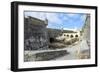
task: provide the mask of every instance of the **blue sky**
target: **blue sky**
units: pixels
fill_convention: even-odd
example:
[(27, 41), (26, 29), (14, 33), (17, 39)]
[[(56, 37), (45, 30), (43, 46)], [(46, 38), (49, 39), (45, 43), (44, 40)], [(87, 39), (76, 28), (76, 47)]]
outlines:
[(24, 13), (25, 17), (30, 16), (38, 18), (42, 20), (45, 20), (47, 17), (48, 21), (48, 25), (47, 28), (61, 29), (63, 28), (64, 29), (73, 29), (80, 30), (83, 26), (85, 22), (86, 16), (86, 14), (74, 13), (67, 13), (53, 12), (35, 12), (31, 11), (31, 12), (28, 11)]

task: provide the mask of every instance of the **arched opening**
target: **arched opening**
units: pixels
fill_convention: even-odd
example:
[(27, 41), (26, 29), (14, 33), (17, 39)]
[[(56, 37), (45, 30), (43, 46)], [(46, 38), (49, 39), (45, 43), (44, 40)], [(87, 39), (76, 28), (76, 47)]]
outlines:
[(75, 37), (78, 37), (78, 35), (75, 35)]
[(69, 37), (69, 35), (66, 36)]
[(49, 41), (50, 39), (50, 43), (54, 42), (54, 38), (50, 38)]
[(73, 38), (73, 35), (70, 35), (71, 38)]

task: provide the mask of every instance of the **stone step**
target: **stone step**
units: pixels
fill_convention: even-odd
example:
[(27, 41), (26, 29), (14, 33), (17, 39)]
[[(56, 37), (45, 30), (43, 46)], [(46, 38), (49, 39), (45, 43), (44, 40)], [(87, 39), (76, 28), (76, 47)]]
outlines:
[(33, 54), (29, 55), (31, 54), (27, 54), (24, 56), (24, 60), (25, 62), (32, 61), (45, 61), (50, 60), (63, 56), (70, 53), (67, 52), (67, 50), (60, 50), (58, 51), (46, 51), (38, 53)]

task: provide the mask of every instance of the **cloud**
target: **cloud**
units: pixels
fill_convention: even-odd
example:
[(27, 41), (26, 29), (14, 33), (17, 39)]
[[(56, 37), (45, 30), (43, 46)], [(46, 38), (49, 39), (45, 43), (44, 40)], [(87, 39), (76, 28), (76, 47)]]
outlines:
[(25, 17), (30, 16), (38, 18), (42, 20), (45, 20), (47, 17), (48, 21), (48, 26), (46, 27), (51, 28), (59, 29), (64, 28), (77, 28), (78, 29), (82, 27), (84, 23), (86, 18), (86, 14), (78, 14), (74, 13), (76, 14), (72, 13), (58, 13), (44, 12), (25, 12)]
[(57, 24), (62, 24), (62, 18), (61, 20), (58, 16), (60, 15), (57, 13), (46, 13), (47, 18), (49, 22)]
[(25, 12), (25, 17), (30, 16), (35, 17), (40, 19), (45, 20), (45, 18), (47, 18), (49, 22), (56, 23), (54, 24), (60, 23), (58, 24), (62, 23), (62, 20), (58, 18), (58, 15), (60, 14), (56, 13), (51, 13), (39, 12)]
[(76, 15), (75, 13), (69, 13), (71, 14), (67, 14), (67, 16), (72, 17)]
[(44, 20), (45, 18), (45, 13), (41, 12), (25, 12), (25, 17), (31, 16), (39, 19)]

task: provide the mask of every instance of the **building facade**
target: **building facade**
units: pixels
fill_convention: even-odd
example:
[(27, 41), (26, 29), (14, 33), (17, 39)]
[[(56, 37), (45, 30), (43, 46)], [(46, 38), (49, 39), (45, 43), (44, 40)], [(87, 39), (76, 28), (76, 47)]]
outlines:
[(24, 49), (27, 50), (33, 50), (42, 49), (46, 49), (48, 46), (48, 40), (46, 27), (48, 24), (46, 23), (48, 23), (46, 19), (45, 21), (32, 17), (29, 16), (28, 18), (24, 18)]
[(80, 37), (80, 33), (81, 32), (77, 31), (72, 33), (66, 33), (68, 32), (62, 34), (64, 35), (61, 35), (67, 39), (75, 38), (79, 38)]

